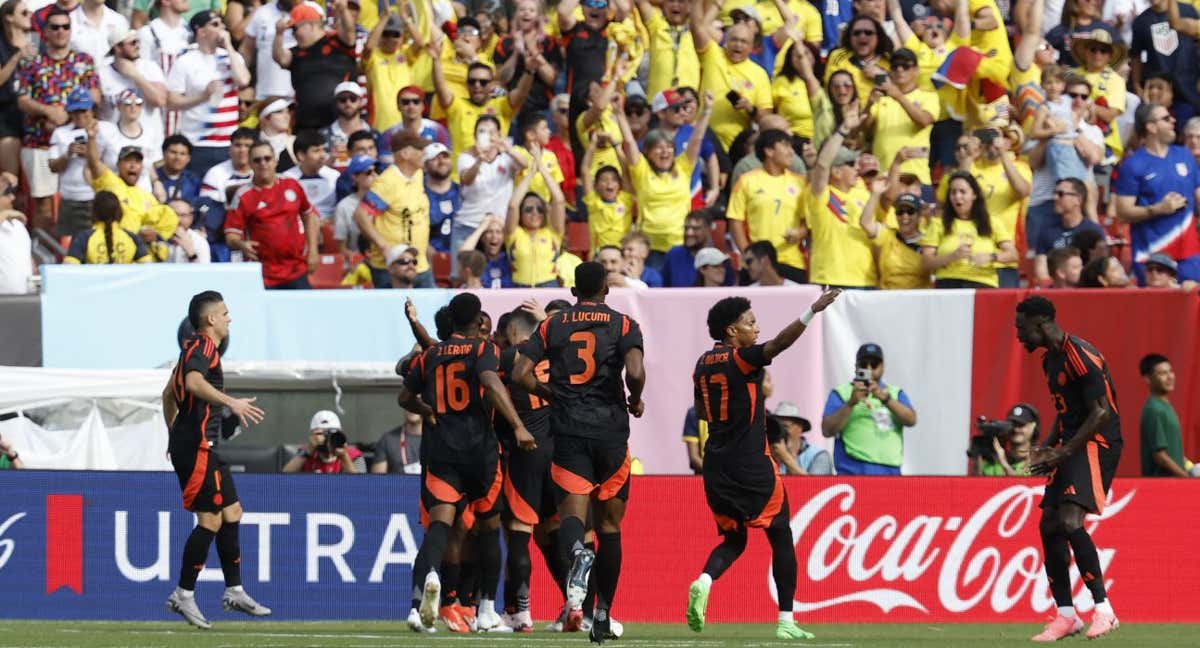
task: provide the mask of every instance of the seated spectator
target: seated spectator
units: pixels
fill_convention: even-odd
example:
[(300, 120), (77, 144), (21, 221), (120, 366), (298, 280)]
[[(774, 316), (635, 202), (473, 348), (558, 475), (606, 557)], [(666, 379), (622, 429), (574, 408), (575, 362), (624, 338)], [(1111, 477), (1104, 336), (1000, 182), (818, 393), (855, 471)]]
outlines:
[[(557, 180), (553, 177), (540, 156), (535, 156), (533, 160), (534, 168), (516, 187), (509, 202), (508, 215), (505, 224), (505, 244), (509, 252), (514, 285), (518, 287), (555, 287), (559, 285), (555, 268), (555, 261), (561, 252), (565, 228), (565, 200)], [(552, 196), (549, 206), (539, 195), (530, 191), (532, 179), (537, 174), (541, 174)]]
[(1051, 288), (1073, 288), (1078, 285), (1083, 266), (1078, 249), (1069, 246), (1067, 247), (1055, 248), (1046, 255), (1047, 270), (1051, 281)]
[(1123, 265), (1115, 257), (1101, 256), (1090, 260), (1084, 267), (1081, 273), (1079, 288), (1128, 288), (1132, 285)]
[(754, 144), (755, 156), (762, 161), (762, 167), (743, 174), (732, 190), (726, 215), (735, 244), (742, 251), (746, 251), (753, 241), (769, 241), (780, 257), (775, 270), (781, 275), (797, 285), (808, 280), (807, 264), (800, 245), (809, 235), (804, 223), (804, 207), (807, 184), (803, 176), (790, 170), (791, 161), (796, 158), (791, 135), (783, 130), (766, 130), (759, 135)]
[(1198, 284), (1192, 280), (1178, 281), (1178, 263), (1168, 255), (1160, 253), (1150, 254), (1145, 263), (1145, 288), (1157, 288), (1191, 290)]
[(1047, 267), (1047, 256), (1053, 249), (1074, 246), (1074, 238), (1081, 232), (1090, 230), (1103, 236), (1104, 230), (1099, 224), (1085, 217), (1084, 204), (1086, 197), (1086, 187), (1084, 182), (1077, 178), (1064, 178), (1056, 183), (1053, 195), (1054, 211), (1060, 222), (1047, 224), (1040, 230), (1039, 240), (1034, 243), (1035, 256), (1034, 267), (1035, 276), (1040, 283), (1048, 283), (1052, 277)]
[(387, 285), (375, 285), (376, 288), (411, 289), (416, 288), (415, 281), (418, 273), (416, 269), (418, 256), (418, 251), (414, 248), (405, 244), (397, 244), (388, 250), (385, 260), (389, 281)]
[(294, 151), (297, 156), (297, 165), (281, 173), (281, 177), (294, 179), (303, 189), (308, 201), (317, 211), (322, 220), (332, 222), (336, 206), (336, 184), (340, 175), (338, 171), (326, 164), (329, 160), (329, 152), (325, 137), (317, 130), (305, 130), (298, 134), (294, 143)]
[(97, 192), (91, 206), (94, 225), (89, 229), (78, 232), (73, 236), (71, 243), (63, 262), (69, 264), (113, 264), (146, 263), (154, 261), (141, 237), (121, 227), (123, 218), (121, 203), (116, 195), (106, 189)]
[(623, 236), (630, 231), (635, 212), (634, 199), (631, 193), (624, 190), (620, 171), (615, 166), (605, 165), (596, 170), (594, 174), (588, 173), (595, 155), (599, 132), (591, 131), (581, 163), (582, 173), (583, 204), (586, 209), (591, 248), (593, 252), (605, 246), (618, 246)]
[(458, 253), (458, 263), (460, 271), (461, 289), (480, 289), (485, 288), (482, 280), (485, 275), (487, 264), (487, 260), (483, 253), (477, 250), (466, 250)]
[(512, 288), (512, 273), (505, 247), (505, 222), (492, 214), (488, 214), (471, 235), (464, 240), (458, 251), (478, 250), (483, 253), (487, 262), (483, 278), (484, 285), (488, 288)]
[(981, 455), (976, 457), (972, 466), (974, 475), (985, 476), (1025, 476), (1029, 474), (1028, 463), (1032, 447), (1039, 437), (1039, 414), (1031, 405), (1022, 403), (1014, 406), (1009, 412), (1005, 420), (1012, 426), (1012, 431), (1005, 437), (994, 436), (991, 441), (994, 458), (989, 459)]
[(999, 220), (990, 217), (983, 195), (975, 178), (967, 172), (954, 172), (948, 186), (948, 198), (940, 218), (932, 221), (921, 241), (925, 270), (934, 273), (937, 288), (996, 288), (1000, 284), (995, 263), (1013, 263), (1017, 257), (1011, 234)]
[(14, 209), (14, 205), (18, 183), (17, 177), (5, 172), (0, 174), (0, 294), (26, 294), (29, 290), (29, 279), (35, 270), (32, 255), (32, 242), (27, 226), (28, 219), (23, 212)]
[(811, 423), (801, 416), (799, 407), (790, 401), (783, 401), (778, 404), (775, 410), (767, 420), (774, 421), (777, 425), (768, 427), (769, 434), (774, 426), (779, 431), (775, 437), (768, 434), (772, 456), (780, 463), (779, 470), (780, 474), (825, 476), (834, 474), (833, 460), (828, 451), (809, 444), (804, 435), (812, 429)]
[(0, 437), (0, 470), (23, 469), (25, 465), (20, 458), (19, 453), (11, 444)]
[(199, 198), (202, 180), (186, 168), (191, 158), (192, 146), (185, 136), (174, 134), (164, 139), (162, 145), (162, 165), (156, 168), (155, 172), (165, 192), (166, 200), (183, 200), (192, 204)]
[(187, 201), (180, 199), (173, 199), (167, 205), (174, 210), (180, 222), (175, 233), (168, 242), (170, 250), (167, 261), (174, 263), (209, 263), (211, 259), (211, 253), (207, 238), (202, 232), (192, 228), (195, 214), (194, 209)]
[(756, 241), (748, 246), (743, 253), (742, 260), (751, 280), (750, 287), (799, 286), (799, 284), (782, 276), (777, 269), (777, 254), (773, 245), (768, 241)]
[(843, 124), (827, 138), (809, 175), (811, 193), (807, 211), (811, 240), (810, 279), (812, 283), (848, 288), (875, 288), (878, 282), (872, 247), (859, 223), (866, 200), (859, 192), (859, 175), (856, 165), (858, 153), (843, 146), (843, 141), (858, 124), (860, 119), (857, 114), (851, 113), (845, 116)]
[(920, 221), (921, 199), (914, 193), (902, 193), (896, 199), (892, 209), (897, 223), (895, 228), (880, 224), (876, 219), (881, 198), (888, 189), (888, 180), (878, 179), (871, 184), (872, 193), (861, 215), (860, 224), (878, 252), (879, 287), (883, 289), (922, 289), (930, 287), (929, 272), (925, 270), (920, 249), (920, 242), (923, 235), (919, 228)]
[[(70, 121), (54, 129), (50, 136), (50, 145), (48, 167), (51, 172), (57, 175), (59, 203), (56, 233), (60, 237), (69, 236), (91, 224), (91, 203), (94, 193), (89, 181), (85, 176), (88, 127), (96, 121), (91, 93), (84, 88), (76, 88), (67, 100), (66, 107)], [(107, 122), (100, 122), (97, 128), (98, 137), (107, 138), (112, 136), (116, 126)]]
[(370, 471), (373, 474), (420, 474), (421, 465), (417, 456), (421, 439), (422, 420), (420, 414), (405, 413), (405, 423), (384, 433), (376, 443)]
[(638, 201), (639, 215), (639, 230), (649, 238), (651, 250), (646, 265), (660, 271), (664, 264), (666, 251), (683, 242), (683, 223), (690, 210), (690, 177), (699, 155), (702, 140), (706, 131), (714, 100), (711, 94), (706, 94), (705, 109), (696, 125), (684, 154), (676, 156), (673, 140), (662, 130), (649, 131), (644, 141), (645, 155), (638, 149), (637, 140), (623, 111), (617, 111), (625, 150), (628, 177)]
[[(324, 128), (337, 118), (335, 90), (342, 82), (357, 75), (355, 23), (346, 0), (331, 0), (328, 5), (335, 31), (326, 31), (326, 22), (316, 5), (305, 3), (292, 7), (288, 22), (281, 21), (276, 26), (276, 32), (272, 47), (272, 57), (280, 67), (290, 72), (297, 105), (295, 127), (297, 131)], [(286, 50), (283, 35), (290, 29), (296, 40), (296, 46)]]
[(720, 287), (728, 285), (726, 281), (729, 274), (728, 267), (729, 256), (714, 247), (705, 247), (696, 252), (693, 262), (696, 277), (694, 286), (701, 287)]
[(238, 128), (231, 136), (228, 148), (228, 159), (213, 165), (204, 175), (201, 183), (200, 196), (209, 198), (231, 210), (235, 205), (232, 197), (244, 186), (250, 183), (254, 175), (250, 157), (250, 147), (258, 141), (258, 134), (253, 129)]
[(423, 149), (422, 156), (424, 171), (424, 187), (430, 204), (430, 246), (438, 252), (450, 252), (452, 248), (452, 230), (458, 212), (462, 204), (462, 196), (459, 184), (453, 181), (452, 176), (453, 167), (449, 149), (445, 145), (435, 142)]
[(650, 242), (646, 235), (637, 230), (625, 235), (621, 241), (623, 254), (630, 276), (639, 279), (650, 288), (663, 287), (663, 280), (660, 273), (655, 269), (647, 265), (647, 261), (650, 254)]
[(1079, 250), (1085, 265), (1093, 259), (1110, 256), (1107, 233), (1090, 229), (1084, 229), (1072, 235), (1071, 244)]
[(310, 423), (310, 433), (306, 445), (283, 466), (283, 473), (360, 474), (366, 472), (365, 460), (361, 451), (348, 443), (337, 414), (327, 410), (322, 410), (315, 413)]
[(607, 282), (610, 287), (647, 288), (646, 284), (634, 274), (629, 263), (624, 257), (620, 248), (610, 245), (601, 247), (595, 254), (593, 260), (601, 264), (607, 273)]
[(339, 201), (335, 209), (334, 235), (339, 251), (349, 264), (350, 258), (359, 251), (360, 231), (354, 219), (354, 213), (363, 198), (370, 189), (377, 175), (375, 160), (365, 156), (356, 156), (351, 159), (346, 171), (354, 182), (354, 192)]

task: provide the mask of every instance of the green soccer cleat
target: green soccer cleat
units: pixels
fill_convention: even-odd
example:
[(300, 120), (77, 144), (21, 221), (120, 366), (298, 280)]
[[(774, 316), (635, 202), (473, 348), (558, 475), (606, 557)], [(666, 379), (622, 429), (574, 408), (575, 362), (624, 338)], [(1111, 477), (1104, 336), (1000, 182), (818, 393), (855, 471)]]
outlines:
[(777, 626), (775, 634), (777, 639), (813, 639), (814, 635), (797, 626), (794, 621), (780, 621)]
[(690, 585), (687, 615), (687, 621), (690, 628), (696, 632), (701, 632), (704, 628), (706, 610), (711, 584), (707, 584), (698, 578)]

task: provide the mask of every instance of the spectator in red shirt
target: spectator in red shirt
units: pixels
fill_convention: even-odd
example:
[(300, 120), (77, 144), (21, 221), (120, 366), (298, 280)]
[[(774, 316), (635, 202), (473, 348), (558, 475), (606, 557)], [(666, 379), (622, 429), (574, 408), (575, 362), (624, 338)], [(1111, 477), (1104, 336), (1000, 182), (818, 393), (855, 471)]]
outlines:
[(570, 96), (564, 93), (553, 98), (550, 103), (551, 123), (553, 127), (553, 134), (545, 148), (553, 153), (556, 157), (563, 176), (561, 187), (569, 203), (574, 205), (576, 198), (576, 187), (575, 158), (570, 146), (569, 104)]
[(285, 473), (361, 474), (366, 472), (365, 460), (361, 451), (347, 443), (347, 437), (341, 429), (340, 419), (335, 412), (322, 410), (313, 415), (310, 425), (310, 433), (307, 444), (282, 468)]
[(316, 270), (318, 263), (319, 218), (316, 210), (309, 202), (302, 187), (295, 179), (278, 177), (276, 173), (277, 160), (272, 146), (266, 142), (258, 142), (249, 149), (253, 180), (235, 195), (236, 207), (229, 213), (225, 225), (226, 242), (231, 249), (241, 251), (247, 261), (261, 261), (265, 288), (271, 289), (310, 289), (307, 276)]

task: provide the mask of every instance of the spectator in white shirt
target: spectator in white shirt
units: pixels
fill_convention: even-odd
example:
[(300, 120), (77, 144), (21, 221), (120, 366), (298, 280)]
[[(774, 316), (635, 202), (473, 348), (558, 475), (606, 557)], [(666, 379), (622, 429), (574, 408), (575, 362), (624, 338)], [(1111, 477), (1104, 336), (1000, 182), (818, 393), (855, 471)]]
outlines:
[(187, 49), (190, 43), (191, 32), (182, 15), (189, 11), (190, 0), (158, 0), (158, 17), (138, 29), (138, 34), (141, 44), (141, 53), (143, 57), (158, 64), (165, 75), (169, 73), (175, 59)]
[(106, 6), (104, 0), (83, 0), (70, 14), (72, 26), (70, 43), (73, 50), (89, 54), (98, 65), (104, 60), (111, 46), (108, 41), (109, 34), (122, 33), (129, 30), (129, 23), (125, 17)]
[(457, 165), (461, 188), (462, 204), (453, 222), (451, 234), (451, 251), (460, 249), (463, 242), (474, 233), (488, 213), (504, 212), (502, 206), (507, 205), (513, 192), (515, 172), (524, 166), (520, 159), (511, 155), (511, 145), (501, 136), (499, 122), (495, 116), (484, 114), (478, 118), (475, 128), (475, 144), (458, 156)]
[(340, 174), (334, 169), (325, 164), (329, 159), (329, 151), (324, 137), (316, 130), (306, 130), (297, 135), (294, 146), (298, 165), (284, 172), (280, 176), (297, 180), (303, 189), (309, 202), (318, 212), (322, 220), (332, 221), (337, 202), (336, 197), (336, 184)]
[(238, 189), (250, 182), (253, 176), (249, 153), (251, 147), (258, 139), (256, 131), (246, 128), (239, 128), (230, 136), (229, 158), (209, 169), (201, 181), (200, 195), (216, 201), (227, 208), (235, 207), (232, 199)]
[(158, 148), (164, 136), (164, 126), (162, 110), (166, 103), (167, 93), (164, 73), (155, 61), (141, 57), (141, 44), (135, 31), (127, 29), (109, 34), (111, 58), (100, 59), (97, 65), (102, 97), (99, 114), (103, 120), (118, 122), (118, 99), (127, 91), (133, 91), (145, 101), (141, 111), (140, 121), (152, 140), (152, 148)]
[(32, 249), (30, 236), (27, 227), (27, 217), (21, 212), (14, 209), (14, 202), (18, 181), (14, 175), (6, 172), (0, 174), (0, 294), (23, 294), (28, 292), (28, 281), (33, 272)]
[[(66, 106), (71, 121), (55, 129), (50, 137), (49, 170), (57, 175), (59, 200), (57, 232), (60, 236), (70, 236), (89, 227), (91, 223), (91, 203), (94, 197), (94, 191), (86, 174), (86, 145), (88, 138), (86, 129), (95, 119), (94, 106), (90, 93), (81, 92), (73, 94)], [(108, 122), (100, 122), (98, 136), (102, 140), (114, 139), (116, 126)]]
[[(133, 146), (142, 150), (144, 157), (143, 172), (137, 183), (139, 187), (154, 194), (159, 201), (166, 200), (166, 194), (157, 176), (153, 171), (154, 165), (162, 159), (161, 144), (163, 138), (160, 132), (154, 131), (141, 119), (144, 113), (144, 100), (133, 90), (126, 89), (116, 98), (118, 120), (115, 128), (108, 130), (102, 135), (101, 146), (101, 157), (107, 166), (115, 169), (119, 152), (127, 146)], [(161, 124), (160, 120), (156, 120), (155, 124)]]
[(607, 273), (607, 282), (610, 287), (647, 288), (647, 284), (634, 276), (631, 266), (626, 260), (621, 249), (612, 245), (607, 245), (600, 248), (597, 252), (594, 260), (602, 265)]
[(179, 219), (179, 224), (174, 235), (169, 242), (169, 252), (168, 261), (174, 263), (209, 263), (211, 259), (211, 253), (206, 236), (200, 231), (192, 228), (195, 216), (193, 208), (188, 202), (181, 200), (173, 200), (167, 204), (175, 211)]
[[(293, 98), (294, 94), (290, 72), (282, 68), (272, 57), (272, 47), (277, 24), (281, 20), (289, 17), (292, 8), (299, 3), (293, 0), (277, 0), (276, 2), (264, 3), (255, 10), (246, 28), (240, 51), (246, 61), (254, 63), (256, 74), (256, 95), (260, 100), (268, 101), (274, 98)], [(294, 36), (290, 30), (283, 34), (283, 46), (289, 50), (297, 44)]]
[(752, 281), (750, 287), (787, 286), (799, 286), (796, 282), (781, 276), (776, 269), (777, 259), (777, 251), (771, 242), (763, 240), (755, 242), (748, 246), (743, 255), (744, 264)]

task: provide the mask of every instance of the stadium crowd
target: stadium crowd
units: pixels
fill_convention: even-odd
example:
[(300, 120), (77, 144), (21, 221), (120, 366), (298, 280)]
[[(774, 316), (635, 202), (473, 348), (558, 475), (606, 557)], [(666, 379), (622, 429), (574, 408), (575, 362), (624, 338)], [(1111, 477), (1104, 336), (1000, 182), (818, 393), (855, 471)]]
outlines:
[(261, 262), (267, 288), (568, 285), (580, 259), (596, 258), (608, 269), (612, 286), (788, 285), (807, 282), (851, 288), (996, 287), (1192, 287), (1200, 280), (1200, 240), (1193, 215), (1200, 181), (1200, 68), (1196, 47), (1200, 15), (1186, 0), (931, 0), (827, 0), (822, 7), (804, 0), (415, 0), (403, 3), (157, 0), (136, 3), (127, 17), (97, 0), (7, 0), (0, 16), (0, 292), (25, 292), (39, 263)]

